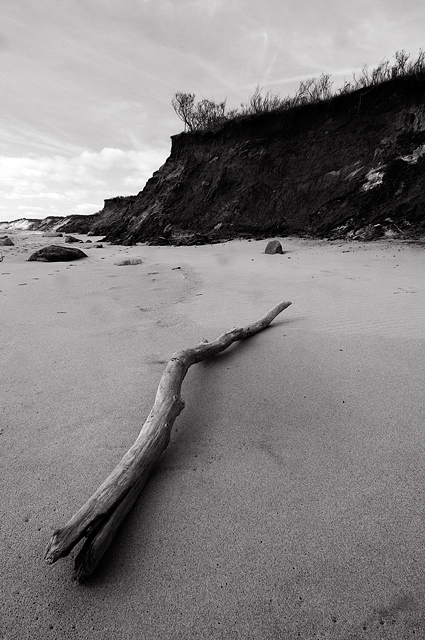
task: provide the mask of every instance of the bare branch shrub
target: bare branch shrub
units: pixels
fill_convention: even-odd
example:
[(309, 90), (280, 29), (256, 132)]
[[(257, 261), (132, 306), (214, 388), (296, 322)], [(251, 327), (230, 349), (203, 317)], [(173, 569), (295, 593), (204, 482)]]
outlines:
[(323, 74), (318, 78), (311, 78), (301, 82), (299, 87), (295, 95), (296, 104), (304, 104), (321, 102), (329, 100), (332, 96), (332, 83), (330, 80), (330, 74)]
[(410, 64), (410, 73), (416, 76), (423, 75), (425, 72), (425, 53), (421, 48), (415, 61)]
[(392, 64), (389, 60), (385, 59), (378, 64), (376, 68), (370, 72), (366, 64), (363, 65), (362, 70), (359, 76), (353, 75), (353, 79), (349, 82), (345, 81), (342, 87), (338, 90), (338, 94), (345, 94), (353, 92), (359, 89), (367, 88), (378, 85), (396, 78), (413, 76), (418, 77), (425, 74), (425, 53), (421, 48), (416, 59), (412, 59), (410, 54), (403, 50), (397, 51), (394, 55), (394, 61)]
[(250, 117), (264, 113), (284, 111), (303, 105), (326, 102), (339, 95), (346, 95), (361, 89), (367, 89), (397, 78), (408, 77), (425, 78), (425, 53), (421, 48), (415, 60), (404, 50), (397, 51), (394, 55), (394, 62), (384, 59), (376, 67), (371, 70), (364, 63), (358, 76), (354, 72), (351, 81), (344, 80), (344, 84), (333, 93), (330, 74), (324, 73), (316, 78), (310, 78), (301, 82), (294, 96), (283, 97), (278, 93), (267, 92), (263, 94), (263, 90), (258, 84), (247, 103), (241, 103), (239, 109), (233, 109), (226, 111), (226, 100), (217, 103), (212, 100), (204, 99), (196, 103), (194, 94), (177, 92), (172, 100), (172, 105), (177, 115), (184, 123), (186, 131), (198, 131), (215, 130), (227, 121)]
[(185, 127), (185, 131), (193, 131), (195, 127), (194, 118), (194, 112), (195, 108), (194, 104), (195, 98), (195, 94), (185, 93), (181, 92), (177, 92), (172, 100), (172, 105), (175, 111), (178, 116), (184, 123)]
[(222, 123), (227, 119), (226, 110), (226, 100), (219, 103), (206, 99), (204, 99), (197, 104), (194, 111), (194, 115), (196, 124), (196, 129), (201, 130), (199, 129), (213, 128)]
[(219, 103), (206, 99), (199, 102), (195, 103), (195, 94), (177, 92), (172, 100), (172, 105), (177, 115), (185, 123), (185, 131), (194, 131), (215, 128), (229, 118), (226, 112), (226, 100)]
[(293, 98), (283, 97), (279, 93), (274, 94), (270, 91), (263, 95), (262, 94), (262, 88), (258, 85), (257, 85), (253, 94), (249, 99), (247, 104), (242, 103), (240, 114), (246, 116), (270, 112), (286, 110), (292, 105), (293, 107)]

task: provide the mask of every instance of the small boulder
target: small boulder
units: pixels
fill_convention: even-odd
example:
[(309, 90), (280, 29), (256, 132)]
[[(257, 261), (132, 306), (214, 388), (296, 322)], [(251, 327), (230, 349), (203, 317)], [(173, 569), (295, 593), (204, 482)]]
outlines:
[(265, 249), (265, 254), (271, 254), (269, 255), (278, 254), (283, 254), (282, 246), (281, 246), (280, 242), (276, 239), (274, 240), (269, 241)]
[(113, 263), (117, 266), (121, 266), (138, 265), (143, 263), (142, 259), (134, 258), (132, 259), (126, 259)]
[(7, 236), (3, 236), (5, 237), (0, 238), (0, 246), (14, 246), (14, 242)]
[(46, 232), (44, 233), (43, 233), (42, 237), (62, 237), (63, 235), (62, 233), (58, 232)]
[(76, 238), (70, 235), (67, 235), (64, 240), (66, 244), (67, 243), (80, 243), (83, 241), (81, 240)]
[(357, 230), (355, 236), (354, 236), (356, 240), (371, 241), (381, 238), (384, 234), (384, 230), (380, 224), (369, 224)]
[(32, 254), (28, 259), (28, 261), (40, 261), (47, 262), (66, 261), (80, 259), (88, 256), (84, 252), (76, 248), (66, 247), (55, 245), (50, 245), (39, 250)]

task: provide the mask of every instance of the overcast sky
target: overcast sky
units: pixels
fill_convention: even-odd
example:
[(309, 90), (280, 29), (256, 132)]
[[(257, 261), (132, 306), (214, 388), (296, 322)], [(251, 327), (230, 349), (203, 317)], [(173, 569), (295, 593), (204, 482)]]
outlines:
[(176, 91), (197, 93), (198, 98), (227, 99), (230, 108), (248, 100), (257, 85), (284, 95), (293, 94), (300, 80), (330, 72), (336, 85), (365, 63), (372, 67), (402, 48), (415, 55), (425, 44), (425, 0), (226, 0), (0, 0), (0, 220), (95, 212), (102, 208), (104, 198), (138, 193), (152, 173), (164, 163), (170, 151), (170, 136), (182, 131), (182, 124), (172, 109), (171, 100)]

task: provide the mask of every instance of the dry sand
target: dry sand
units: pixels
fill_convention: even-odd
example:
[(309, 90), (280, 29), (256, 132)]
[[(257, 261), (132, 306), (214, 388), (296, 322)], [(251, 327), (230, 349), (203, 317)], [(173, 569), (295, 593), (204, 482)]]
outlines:
[[(1, 362), (1, 581), (0, 639), (56, 639), (126, 640), (327, 638), (336, 640), (425, 638), (425, 415), (424, 404), (425, 250), (422, 246), (391, 242), (363, 244), (284, 239), (285, 255), (264, 256), (265, 241), (238, 241), (203, 247), (121, 247), (87, 248), (88, 258), (74, 263), (26, 262), (28, 255), (42, 244), (58, 243), (62, 240), (16, 233), (16, 247), (2, 248), (4, 259), (0, 266)], [(133, 442), (152, 404), (159, 379), (171, 353), (258, 318), (277, 302), (287, 299), (294, 302), (267, 330), (210, 361), (191, 367), (182, 389), (186, 407), (175, 424), (170, 445), (93, 579), (83, 586), (71, 580), (73, 556), (48, 567), (42, 559), (51, 531), (64, 524), (101, 482)], [(128, 257), (144, 259), (141, 265), (121, 267), (113, 263)]]

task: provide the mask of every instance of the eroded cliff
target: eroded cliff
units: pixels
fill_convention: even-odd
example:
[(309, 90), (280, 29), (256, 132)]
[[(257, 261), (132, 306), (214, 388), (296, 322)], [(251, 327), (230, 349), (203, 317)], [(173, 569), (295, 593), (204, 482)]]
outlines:
[(226, 124), (216, 132), (183, 133), (173, 137), (171, 153), (165, 164), (155, 173), (138, 196), (108, 200), (93, 227), (97, 233), (106, 233), (108, 241), (129, 244), (139, 241), (166, 242), (191, 237), (196, 241), (239, 236), (304, 233), (322, 236), (352, 234), (370, 225), (375, 225), (375, 236), (383, 229), (401, 230), (406, 234), (423, 231), (425, 198), (424, 179), (425, 157), (425, 81), (412, 78), (403, 78), (333, 99), (329, 102), (301, 107), (286, 112), (265, 114)]
[(186, 133), (173, 136), (170, 156), (138, 195), (113, 198), (105, 201), (104, 209), (92, 216), (73, 216), (59, 223), (60, 231), (106, 234), (106, 240), (116, 243), (131, 244), (141, 241), (180, 243), (210, 241), (242, 236), (265, 236), (275, 234), (304, 234), (326, 236), (376, 237), (385, 232), (406, 236), (425, 234), (425, 78), (405, 77), (334, 98), (327, 102), (306, 105), (282, 112), (268, 113), (227, 122), (217, 131)]

